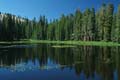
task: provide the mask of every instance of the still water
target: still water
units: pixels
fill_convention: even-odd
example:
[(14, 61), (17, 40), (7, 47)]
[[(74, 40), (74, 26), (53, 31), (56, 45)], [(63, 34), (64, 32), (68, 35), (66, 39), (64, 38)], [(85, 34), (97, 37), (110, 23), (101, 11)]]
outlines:
[(51, 46), (55, 44), (15, 44), (13, 45), (1, 45), (0, 48), (0, 80), (120, 80), (120, 47), (106, 47), (88, 46), (79, 46), (63, 48), (56, 48)]

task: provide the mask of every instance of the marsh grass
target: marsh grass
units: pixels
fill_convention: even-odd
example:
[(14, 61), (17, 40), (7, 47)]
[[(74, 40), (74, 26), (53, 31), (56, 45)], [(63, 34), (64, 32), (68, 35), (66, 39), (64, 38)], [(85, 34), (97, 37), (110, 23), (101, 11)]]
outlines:
[[(46, 43), (46, 44), (57, 44), (58, 46), (53, 46), (53, 47), (75, 47), (75, 46), (73, 46), (73, 45), (83, 45), (83, 46), (120, 46), (120, 44), (116, 42), (105, 42), (105, 41), (49, 41), (49, 40), (31, 40), (31, 39), (30, 40), (22, 40), (22, 41), (12, 41), (12, 42), (0, 42), (0, 44), (39, 44), (39, 43)], [(59, 46), (59, 44), (64, 44), (64, 46)], [(72, 45), (72, 46), (71, 46)]]
[(72, 48), (77, 46), (71, 45), (54, 45), (51, 47), (56, 48)]

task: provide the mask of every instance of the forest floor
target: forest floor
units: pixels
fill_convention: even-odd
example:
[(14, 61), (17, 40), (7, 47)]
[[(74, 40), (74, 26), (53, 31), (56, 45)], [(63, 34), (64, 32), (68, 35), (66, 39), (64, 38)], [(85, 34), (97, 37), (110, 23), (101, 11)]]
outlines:
[(91, 46), (120, 46), (120, 44), (116, 42), (112, 42), (98, 41), (56, 41), (42, 40), (33, 40), (29, 39), (31, 40), (27, 40), (15, 41), (11, 41), (5, 42), (7, 41), (1, 41), (0, 44), (24, 44), (22, 43), (30, 44), (28, 43), (32, 44), (35, 43), (33, 44), (43, 43), (52, 44), (50, 43), (54, 44), (58, 44), (71, 45), (78, 45)]

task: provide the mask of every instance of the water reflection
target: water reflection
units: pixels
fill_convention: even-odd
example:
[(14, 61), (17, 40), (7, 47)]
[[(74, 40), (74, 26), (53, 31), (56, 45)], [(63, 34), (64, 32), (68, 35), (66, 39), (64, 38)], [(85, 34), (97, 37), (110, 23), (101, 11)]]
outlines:
[[(65, 74), (63, 75), (67, 75), (67, 73), (74, 73), (77, 77), (78, 80), (104, 80), (120, 80), (120, 76), (119, 78), (120, 72), (120, 53), (120, 48), (118, 47), (104, 47), (82, 46), (78, 46), (74, 48), (52, 48), (51, 45), (53, 44), (46, 45), (48, 44), (41, 44), (37, 45), (27, 45), (23, 47), (17, 46), (2, 48), (0, 48), (0, 67), (1, 65), (0, 71), (1, 69), (0, 74), (2, 70), (9, 70), (14, 72), (18, 71), (23, 72), (31, 70), (50, 70), (51, 74), (53, 71), (51, 70), (58, 70), (64, 71), (67, 69), (68, 72)], [(60, 73), (60, 71), (57, 72), (62, 75), (62, 73)], [(57, 71), (53, 72), (56, 73)]]

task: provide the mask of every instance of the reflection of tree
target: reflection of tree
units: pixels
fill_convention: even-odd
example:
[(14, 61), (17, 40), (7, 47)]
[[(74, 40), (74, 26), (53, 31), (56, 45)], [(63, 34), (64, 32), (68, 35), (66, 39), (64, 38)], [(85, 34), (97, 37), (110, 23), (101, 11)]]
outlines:
[[(115, 68), (120, 76), (120, 56), (119, 51), (120, 53), (120, 48), (118, 47), (101, 47), (83, 46), (78, 46), (74, 48), (52, 48), (50, 44), (48, 45), (42, 44), (29, 48), (13, 48), (5, 49), (9, 51), (7, 52), (3, 52), (6, 50), (2, 49), (1, 48), (0, 59), (0, 64), (6, 66), (8, 66), (18, 64), (23, 62), (27, 63), (30, 59), (34, 64), (37, 58), (38, 62), (39, 60), (39, 65), (42, 66), (46, 66), (48, 64), (48, 60), (49, 60), (55, 64), (60, 64), (61, 66), (61, 68), (63, 71), (66, 66), (70, 68), (71, 69), (75, 69), (76, 75), (77, 73), (78, 77), (82, 70), (88, 79), (89, 76), (94, 77), (94, 74), (95, 72), (100, 75), (106, 80), (112, 80), (114, 76), (113, 73)], [(119, 78), (120, 80), (120, 77)]]

